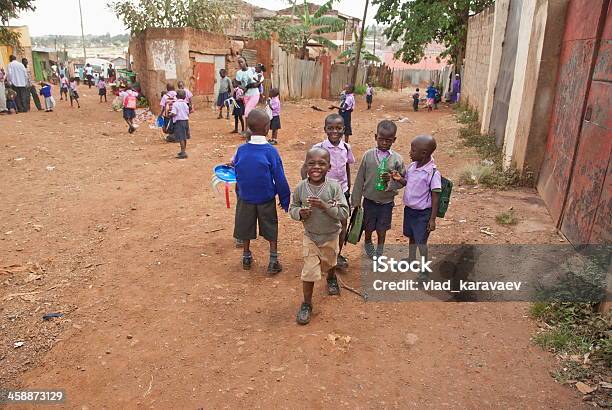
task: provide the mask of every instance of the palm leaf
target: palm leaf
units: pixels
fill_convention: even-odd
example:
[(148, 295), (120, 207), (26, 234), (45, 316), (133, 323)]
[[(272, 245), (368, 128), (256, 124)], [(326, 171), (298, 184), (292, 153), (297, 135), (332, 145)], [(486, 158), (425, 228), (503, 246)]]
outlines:
[(317, 18), (321, 17), (329, 11), (332, 10), (332, 6), (334, 2), (334, 0), (329, 0), (324, 4), (320, 6), (318, 10), (314, 13), (313, 18)]
[(350, 49), (348, 49), (339, 54), (338, 57), (339, 58), (341, 59), (348, 58), (352, 57), (354, 54), (354, 52), (352, 48)]
[(312, 39), (321, 45), (328, 48), (333, 49), (337, 49), (338, 46), (330, 40), (324, 37), (320, 36), (313, 36)]
[(316, 28), (312, 31), (317, 34), (329, 33), (342, 31), (345, 24), (343, 20), (335, 17), (327, 16), (323, 16), (311, 20), (311, 24)]

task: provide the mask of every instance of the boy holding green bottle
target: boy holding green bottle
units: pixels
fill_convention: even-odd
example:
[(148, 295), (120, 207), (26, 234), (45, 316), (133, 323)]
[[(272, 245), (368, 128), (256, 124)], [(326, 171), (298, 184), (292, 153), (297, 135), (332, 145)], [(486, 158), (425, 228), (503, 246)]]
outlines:
[[(368, 257), (379, 256), (383, 254), (386, 233), (391, 227), (394, 198), (398, 193), (398, 189), (402, 187), (399, 183), (391, 179), (391, 172), (395, 171), (403, 175), (405, 170), (403, 159), (397, 152), (391, 150), (391, 146), (395, 142), (397, 129), (395, 123), (389, 120), (384, 120), (378, 123), (375, 139), (377, 146), (367, 151), (364, 155), (359, 168), (354, 185), (352, 196), (352, 205), (356, 207), (363, 206), (363, 227), (365, 232), (365, 239), (364, 248)], [(375, 230), (377, 234), (377, 245), (375, 248), (372, 241), (372, 235)], [(361, 203), (363, 196), (363, 205)]]

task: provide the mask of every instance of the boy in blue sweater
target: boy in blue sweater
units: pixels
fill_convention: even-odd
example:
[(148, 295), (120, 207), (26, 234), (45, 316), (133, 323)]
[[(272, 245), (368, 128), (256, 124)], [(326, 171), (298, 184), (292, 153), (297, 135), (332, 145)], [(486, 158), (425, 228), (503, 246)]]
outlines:
[(278, 259), (277, 247), (278, 233), (278, 222), (275, 197), (278, 195), (281, 207), (287, 212), (289, 207), (290, 199), (290, 189), (285, 176), (281, 158), (277, 150), (266, 141), (270, 126), (270, 120), (265, 111), (260, 109), (254, 109), (250, 113), (246, 122), (251, 133), (250, 140), (238, 148), (234, 157), (233, 162), (236, 171), (238, 200), (235, 217), (234, 238), (243, 241), (243, 252), (242, 265), (244, 270), (250, 270), (252, 263), (252, 255), (250, 249), (250, 240), (257, 239), (257, 224), (259, 228), (259, 234), (270, 242), (270, 260), (268, 266), (268, 273), (275, 274), (282, 271), (282, 267)]

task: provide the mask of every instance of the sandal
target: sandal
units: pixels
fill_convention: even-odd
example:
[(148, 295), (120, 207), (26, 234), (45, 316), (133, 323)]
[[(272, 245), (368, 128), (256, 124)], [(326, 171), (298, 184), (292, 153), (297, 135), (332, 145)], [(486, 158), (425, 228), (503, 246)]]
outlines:
[(339, 254), (337, 257), (337, 267), (341, 269), (347, 269), (348, 267), (348, 263), (347, 259), (343, 256)]
[(297, 314), (296, 320), (299, 325), (305, 325), (309, 323), (310, 321), (312, 309), (312, 305), (304, 302), (301, 305), (300, 309)]
[(338, 284), (337, 279), (334, 275), (333, 277), (329, 278), (327, 278), (327, 284), (328, 294), (331, 295), (339, 295), (340, 293), (340, 288)]
[(364, 250), (368, 258), (372, 258), (375, 256), (376, 252), (376, 250), (372, 242), (364, 242)]
[(247, 255), (249, 256), (243, 255), (242, 262), (242, 266), (244, 270), (250, 270), (252, 265), (252, 261), (253, 261), (252, 255)]
[(269, 262), (267, 270), (268, 274), (277, 274), (281, 272), (282, 272), (282, 266), (278, 260), (276, 261), (272, 262)]
[(278, 141), (276, 140), (272, 140), (274, 139), (270, 140), (269, 141), (268, 140), (269, 144), (273, 145), (277, 145), (278, 143)]

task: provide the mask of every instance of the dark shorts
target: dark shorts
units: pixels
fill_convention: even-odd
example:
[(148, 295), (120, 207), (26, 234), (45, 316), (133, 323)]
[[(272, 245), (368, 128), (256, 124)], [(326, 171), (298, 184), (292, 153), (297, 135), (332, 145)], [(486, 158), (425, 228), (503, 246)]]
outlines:
[(99, 96), (105, 96), (106, 94), (106, 88), (103, 88), (99, 89)]
[(430, 233), (427, 230), (428, 223), (430, 219), (432, 210), (431, 208), (420, 210), (413, 209), (406, 206), (404, 208), (403, 230), (403, 234), (408, 237), (413, 238), (416, 244), (426, 244)]
[(233, 115), (236, 117), (240, 117), (244, 116), (244, 105), (242, 102), (238, 102), (237, 105), (238, 106), (234, 106), (233, 111)]
[(371, 104), (373, 99), (373, 96), (371, 95), (366, 95), (366, 102)]
[(352, 135), (352, 131), (351, 120), (352, 110), (348, 111), (346, 111), (340, 110), (339, 114), (341, 115), (344, 121), (344, 128), (345, 126), (344, 135), (348, 136)]
[(123, 107), (123, 118), (127, 120), (135, 118), (135, 110), (133, 109)]
[(364, 197), (363, 202), (363, 209), (364, 213), (363, 218), (363, 229), (368, 232), (379, 231), (388, 231), (391, 227), (394, 202), (384, 204), (380, 204)]
[(79, 96), (77, 91), (73, 91), (69, 93), (69, 95), (71, 99), (75, 99), (75, 100), (79, 99)]
[(278, 238), (278, 220), (276, 206), (276, 199), (275, 198), (263, 204), (256, 205), (247, 203), (239, 199), (236, 207), (234, 233), (234, 238), (242, 240), (253, 240), (257, 238), (257, 224), (259, 227), (259, 234), (269, 241), (276, 241)]
[(273, 130), (281, 129), (281, 125), (280, 116), (273, 116), (270, 123), (270, 129)]
[(221, 107), (224, 106), (225, 101), (229, 98), (229, 93), (227, 92), (223, 92), (225, 93), (219, 93), (217, 99), (217, 104), (216, 102), (217, 107)]
[(181, 141), (185, 140), (190, 139), (190, 135), (189, 120), (176, 120), (174, 124), (173, 136), (176, 141)]

